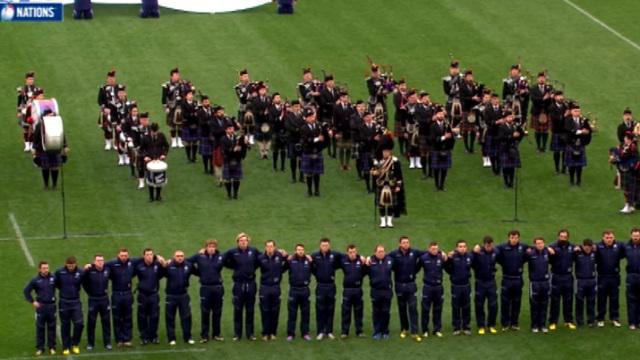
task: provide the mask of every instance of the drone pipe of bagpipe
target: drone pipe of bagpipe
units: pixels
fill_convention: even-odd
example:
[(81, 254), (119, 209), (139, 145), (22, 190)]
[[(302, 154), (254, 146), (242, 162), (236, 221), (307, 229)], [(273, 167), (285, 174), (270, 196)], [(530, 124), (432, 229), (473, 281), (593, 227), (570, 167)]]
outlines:
[(368, 54), (366, 55), (367, 61), (370, 67), (375, 64), (371, 57)]

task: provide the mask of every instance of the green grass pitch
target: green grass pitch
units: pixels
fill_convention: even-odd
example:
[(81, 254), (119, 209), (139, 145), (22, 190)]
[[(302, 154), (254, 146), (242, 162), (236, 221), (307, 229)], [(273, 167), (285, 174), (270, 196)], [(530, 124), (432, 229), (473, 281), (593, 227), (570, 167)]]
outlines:
[[(627, 105), (638, 113), (640, 76), (637, 71), (639, 51), (562, 0), (410, 1), (357, 0), (341, 1), (301, 1), (294, 16), (276, 16), (273, 5), (231, 14), (205, 15), (163, 10), (161, 19), (144, 21), (136, 18), (137, 6), (95, 6), (96, 18), (89, 22), (74, 22), (67, 6), (63, 24), (0, 24), (0, 85), (0, 110), (5, 126), (0, 135), (1, 170), (0, 183), (0, 287), (0, 359), (33, 356), (34, 342), (33, 310), (22, 298), (22, 288), (36, 272), (26, 260), (9, 217), (13, 213), (35, 260), (48, 259), (56, 268), (71, 253), (85, 263), (96, 251), (112, 256), (120, 246), (126, 246), (136, 255), (147, 245), (168, 256), (177, 247), (191, 254), (208, 238), (218, 238), (223, 249), (231, 247), (238, 231), (248, 232), (259, 249), (265, 239), (272, 238), (289, 251), (297, 241), (314, 250), (321, 236), (331, 237), (334, 249), (343, 250), (348, 243), (356, 243), (364, 255), (370, 255), (376, 242), (394, 248), (399, 235), (409, 234), (415, 247), (423, 248), (434, 239), (450, 250), (457, 238), (476, 243), (487, 233), (504, 242), (508, 229), (518, 227), (527, 243), (537, 234), (552, 240), (560, 227), (569, 227), (574, 241), (589, 237), (599, 240), (602, 229), (613, 228), (619, 240), (626, 241), (629, 229), (638, 223), (636, 216), (619, 216), (623, 196), (612, 188), (613, 171), (607, 163), (607, 148), (615, 144), (615, 127)], [(184, 76), (232, 113), (237, 105), (233, 91), (237, 70), (247, 66), (254, 79), (269, 79), (271, 89), (293, 99), (303, 66), (326, 70), (348, 86), (353, 99), (365, 98), (364, 73), (367, 53), (378, 63), (391, 64), (397, 77), (406, 76), (409, 86), (430, 91), (436, 101), (443, 101), (440, 79), (446, 72), (450, 53), (474, 70), (476, 79), (499, 91), (509, 66), (520, 58), (524, 67), (534, 72), (547, 68), (551, 77), (566, 83), (567, 96), (580, 100), (584, 111), (596, 114), (600, 130), (588, 150), (589, 161), (581, 188), (569, 188), (566, 177), (554, 176), (552, 154), (537, 155), (531, 142), (522, 142), (523, 168), (520, 174), (520, 218), (527, 221), (516, 225), (502, 222), (513, 217), (513, 192), (502, 190), (502, 181), (481, 168), (479, 155), (467, 156), (458, 143), (446, 193), (434, 193), (432, 181), (421, 181), (419, 171), (405, 170), (409, 216), (396, 220), (394, 229), (379, 230), (373, 220), (372, 201), (353, 172), (341, 173), (335, 160), (327, 160), (321, 198), (307, 199), (303, 184), (290, 185), (288, 173), (271, 173), (271, 161), (258, 161), (254, 152), (249, 154), (239, 201), (227, 201), (223, 190), (202, 174), (201, 164), (187, 165), (183, 151), (169, 153), (169, 181), (162, 204), (148, 204), (146, 191), (138, 191), (126, 168), (117, 168), (114, 154), (103, 152), (101, 132), (96, 127), (96, 93), (108, 69), (117, 68), (120, 82), (127, 83), (130, 97), (164, 126), (159, 85), (167, 79), (169, 69), (178, 64)], [(391, 324), (392, 340), (379, 343), (364, 339), (289, 344), (283, 341), (286, 299), (283, 295), (279, 342), (232, 343), (232, 313), (229, 271), (225, 271), (227, 289), (223, 317), (224, 343), (176, 347), (181, 353), (170, 352), (164, 338), (164, 316), (160, 324), (162, 344), (154, 347), (136, 347), (123, 359), (222, 358), (329, 358), (407, 357), (462, 358), (537, 358), (550, 355), (562, 358), (626, 357), (637, 351), (637, 334), (622, 328), (559, 330), (547, 336), (530, 334), (527, 294), (525, 286), (520, 333), (454, 338), (451, 334), (448, 288), (444, 309), (445, 339), (428, 339), (420, 344), (398, 338), (399, 323), (394, 300)], [(37, 83), (59, 101), (71, 150), (70, 160), (64, 169), (69, 233), (141, 234), (127, 237), (103, 236), (65, 239), (34, 239), (62, 234), (60, 192), (42, 192), (40, 175), (22, 151), (21, 132), (15, 124), (15, 88), (29, 69), (37, 71)], [(573, 2), (635, 43), (640, 42), (640, 25), (634, 16), (640, 9), (634, 0), (575, 0)], [(198, 279), (193, 279), (191, 288), (194, 336), (199, 333)], [(371, 335), (370, 300), (365, 294), (365, 331)], [(621, 318), (626, 319), (624, 285), (621, 290)], [(256, 330), (260, 330), (259, 311), (256, 307)]]

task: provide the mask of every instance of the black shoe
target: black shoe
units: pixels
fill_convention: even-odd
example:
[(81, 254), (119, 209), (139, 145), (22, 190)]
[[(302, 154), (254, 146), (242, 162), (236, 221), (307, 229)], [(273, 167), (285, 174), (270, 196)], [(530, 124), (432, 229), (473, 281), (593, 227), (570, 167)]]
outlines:
[(162, 201), (162, 197), (161, 196), (157, 196), (156, 199), (156, 201), (159, 201), (157, 202)]
[(312, 197), (313, 196), (312, 192), (308, 192), (308, 197)]
[(314, 196), (319, 197), (320, 195), (319, 191), (315, 191), (314, 194)]
[(238, 199), (238, 195), (236, 194), (234, 194), (233, 197), (233, 199), (237, 200)]

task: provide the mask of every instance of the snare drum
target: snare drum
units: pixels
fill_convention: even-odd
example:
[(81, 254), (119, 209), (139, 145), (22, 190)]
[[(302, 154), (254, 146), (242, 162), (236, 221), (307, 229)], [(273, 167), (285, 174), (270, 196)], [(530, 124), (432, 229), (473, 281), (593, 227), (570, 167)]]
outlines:
[(146, 165), (146, 182), (148, 186), (153, 187), (162, 187), (166, 185), (167, 181), (167, 174), (166, 174), (168, 166), (166, 162), (159, 160), (149, 161)]

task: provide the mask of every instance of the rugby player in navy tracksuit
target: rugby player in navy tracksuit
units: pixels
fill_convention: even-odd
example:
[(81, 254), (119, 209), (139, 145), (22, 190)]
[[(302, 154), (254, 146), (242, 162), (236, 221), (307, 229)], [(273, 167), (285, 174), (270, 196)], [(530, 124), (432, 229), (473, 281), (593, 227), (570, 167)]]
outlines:
[(184, 251), (176, 250), (171, 261), (167, 263), (162, 272), (162, 276), (166, 278), (166, 284), (165, 291), (166, 295), (165, 304), (165, 316), (167, 336), (170, 346), (176, 345), (175, 324), (175, 319), (176, 311), (179, 311), (183, 338), (183, 340), (189, 344), (194, 344), (191, 334), (192, 319), (190, 305), (190, 297), (188, 293), (189, 279), (194, 270), (191, 263), (185, 260)]
[(444, 267), (450, 276), (451, 288), (452, 322), (454, 335), (458, 335), (462, 332), (466, 335), (471, 335), (470, 322), (471, 302), (470, 298), (471, 292), (470, 280), (471, 276), (471, 268), (473, 257), (467, 250), (467, 244), (463, 239), (456, 242), (456, 250), (450, 253)]
[(609, 303), (609, 318), (615, 327), (620, 327), (619, 316), (619, 298), (620, 276), (620, 261), (624, 255), (624, 245), (616, 243), (614, 233), (608, 230), (603, 232), (602, 241), (597, 245), (596, 252), (597, 274), (597, 326), (602, 328), (605, 324), (605, 317), (607, 310), (607, 299)]
[(330, 339), (334, 339), (333, 330), (333, 323), (336, 299), (335, 272), (340, 266), (340, 262), (343, 255), (330, 249), (330, 241), (327, 237), (320, 240), (320, 246), (319, 250), (311, 255), (312, 259), (312, 272), (316, 279), (316, 290), (315, 294), (316, 300), (316, 306), (317, 340), (322, 340), (325, 336)]
[(357, 337), (363, 337), (363, 313), (364, 309), (362, 285), (364, 276), (366, 275), (366, 265), (364, 259), (359, 256), (355, 245), (348, 245), (346, 254), (342, 257), (341, 264), (341, 268), (344, 274), (343, 281), (343, 300), (341, 310), (342, 315), (341, 338), (347, 338), (350, 330), (352, 310), (355, 324), (355, 333)]
[(372, 302), (372, 318), (374, 330), (373, 340), (389, 339), (389, 330), (390, 310), (393, 293), (392, 292), (392, 275), (393, 259), (385, 254), (385, 249), (383, 245), (377, 245), (373, 256), (368, 259), (368, 266), (367, 270), (370, 281), (370, 295)]
[[(497, 334), (496, 322), (498, 307), (496, 279), (495, 278), (497, 255), (498, 250), (494, 247), (492, 237), (485, 236), (481, 247), (478, 245), (474, 251), (472, 265), (475, 277), (475, 289), (474, 293), (476, 320), (478, 328), (478, 335), (484, 335), (487, 331), (493, 334)], [(485, 316), (485, 301), (487, 304), (487, 313)]]
[[(59, 302), (58, 307), (61, 324), (61, 334), (63, 349), (63, 355), (70, 355), (70, 350), (74, 354), (80, 354), (79, 345), (84, 325), (83, 320), (82, 305), (80, 299), (80, 293), (83, 271), (77, 267), (77, 260), (72, 256), (65, 260), (65, 266), (59, 269), (55, 273), (55, 284), (59, 291)], [(73, 336), (72, 333), (72, 322), (73, 324)]]
[(200, 288), (201, 338), (200, 342), (205, 343), (209, 341), (209, 330), (211, 326), (211, 338), (217, 341), (223, 340), (221, 336), (221, 317), (223, 302), (224, 289), (221, 274), (223, 267), (223, 257), (218, 248), (218, 244), (216, 240), (208, 240), (205, 244), (204, 251), (199, 252), (188, 259), (194, 268), (194, 275), (199, 276)]
[(442, 308), (444, 299), (443, 276), (443, 272), (444, 264), (447, 260), (447, 256), (444, 252), (440, 251), (436, 242), (431, 242), (428, 247), (428, 251), (421, 256), (419, 260), (419, 266), (423, 271), (423, 285), (421, 306), (422, 310), (421, 321), (423, 337), (429, 337), (429, 328), (430, 312), (432, 312), (433, 324), (432, 334), (438, 337), (442, 337), (441, 329), (442, 325)]
[[(27, 302), (31, 303), (35, 310), (36, 316), (36, 356), (44, 354), (45, 340), (45, 332), (49, 351), (51, 355), (55, 355), (56, 351), (56, 332), (55, 277), (49, 270), (49, 264), (45, 261), (41, 261), (38, 266), (38, 274), (33, 278), (30, 281), (23, 290), (24, 296)], [(32, 292), (35, 292), (36, 298), (33, 297)]]
[(569, 232), (565, 229), (558, 231), (557, 240), (549, 246), (554, 250), (555, 254), (552, 255), (550, 260), (552, 276), (551, 283), (551, 300), (549, 322), (549, 330), (556, 330), (560, 312), (560, 305), (562, 301), (562, 309), (565, 326), (572, 330), (576, 329), (573, 319), (573, 306), (574, 286), (573, 267), (574, 247), (569, 241)]
[(576, 283), (576, 315), (576, 322), (578, 326), (584, 325), (585, 303), (586, 301), (586, 309), (587, 323), (589, 327), (595, 326), (595, 310), (597, 289), (596, 272), (596, 260), (595, 245), (591, 239), (585, 239), (582, 246), (578, 247), (575, 251), (574, 256)]
[(501, 319), (502, 331), (510, 330), (519, 330), (519, 316), (520, 312), (523, 283), (522, 275), (526, 251), (528, 247), (520, 242), (520, 234), (518, 230), (511, 230), (508, 234), (508, 243), (500, 244), (497, 248), (498, 252), (497, 261), (502, 267), (501, 298)]
[(118, 251), (117, 258), (106, 263), (105, 266), (110, 270), (111, 289), (112, 293), (111, 302), (111, 309), (113, 321), (114, 334), (118, 346), (124, 346), (128, 347), (132, 345), (132, 315), (133, 297), (132, 292), (133, 260), (129, 258), (129, 253), (127, 249), (123, 248)]
[(408, 237), (402, 236), (399, 240), (399, 248), (389, 253), (389, 255), (393, 260), (394, 283), (400, 318), (401, 330), (400, 337), (404, 338), (411, 333), (412, 338), (419, 342), (422, 340), (418, 333), (418, 315), (416, 294), (417, 288), (415, 280), (419, 265), (419, 260), (422, 252), (410, 247), (410, 241)]
[(94, 255), (94, 262), (89, 268), (85, 268), (82, 279), (82, 285), (88, 297), (87, 334), (87, 350), (93, 350), (95, 343), (95, 331), (98, 314), (99, 315), (102, 327), (102, 334), (104, 347), (108, 350), (112, 350), (111, 339), (110, 307), (108, 294), (109, 276), (110, 270), (104, 266), (104, 258), (101, 254)]
[(536, 237), (534, 240), (534, 246), (526, 251), (526, 260), (528, 263), (528, 269), (530, 286), (529, 291), (531, 318), (531, 328), (532, 332), (536, 333), (540, 332), (547, 333), (546, 320), (549, 305), (550, 285), (549, 265), (550, 257), (554, 250), (546, 247), (542, 237)]
[(252, 341), (256, 340), (254, 333), (254, 312), (256, 296), (256, 291), (255, 272), (259, 265), (258, 258), (260, 254), (256, 248), (249, 246), (249, 236), (244, 233), (240, 233), (236, 238), (237, 247), (226, 251), (223, 256), (224, 266), (233, 270), (232, 280), (233, 279), (232, 300), (234, 308), (234, 341), (239, 341), (242, 337), (243, 321), (243, 313), (246, 317), (244, 322), (247, 339)]
[(265, 241), (265, 251), (258, 256), (259, 266), (261, 271), (259, 295), (262, 324), (262, 336), (263, 340), (276, 340), (281, 300), (280, 301), (281, 291), (281, 283), (283, 274), (288, 270), (288, 264), (285, 252), (284, 255), (276, 250), (276, 243), (272, 240)]
[(134, 263), (134, 276), (138, 277), (137, 292), (137, 323), (142, 345), (151, 344), (159, 344), (158, 333), (159, 316), (160, 312), (159, 283), (162, 276), (163, 268), (165, 261), (161, 256), (155, 255), (153, 249), (147, 248), (143, 250), (143, 257)]
[(624, 246), (625, 250), (624, 254), (627, 260), (626, 273), (626, 293), (629, 328), (631, 330), (636, 330), (640, 325), (640, 229), (635, 228), (631, 230), (631, 239)]
[(289, 277), (288, 317), (287, 326), (287, 341), (293, 340), (295, 336), (295, 330), (297, 319), (298, 308), (301, 314), (300, 327), (301, 336), (307, 341), (311, 340), (309, 333), (310, 311), (310, 293), (309, 286), (311, 278), (311, 261), (305, 254), (304, 244), (297, 244), (295, 248), (295, 253), (288, 259)]

